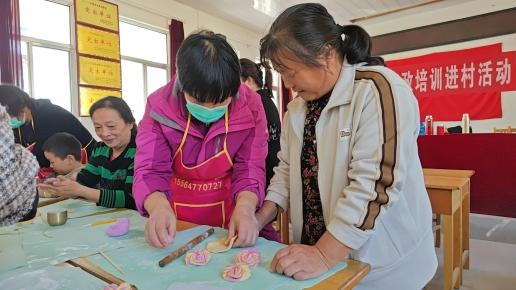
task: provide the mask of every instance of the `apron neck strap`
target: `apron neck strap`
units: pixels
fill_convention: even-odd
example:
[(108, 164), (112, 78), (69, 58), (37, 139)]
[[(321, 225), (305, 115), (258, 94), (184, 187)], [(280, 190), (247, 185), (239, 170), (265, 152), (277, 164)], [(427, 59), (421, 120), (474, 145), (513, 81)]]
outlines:
[(229, 109), (226, 109), (225, 114), (225, 132), (224, 145), (224, 149), (226, 153), (228, 152), (227, 147), (227, 137), (229, 130), (229, 116), (228, 118), (229, 112), (228, 114)]
[(179, 146), (179, 148), (182, 148), (188, 134), (191, 121), (191, 115), (192, 114), (188, 113), (187, 121), (185, 129), (181, 142)]
[[(187, 121), (185, 129), (179, 148), (182, 148), (186, 140), (186, 138), (188, 134), (191, 122), (191, 115), (192, 114), (188, 113)], [(227, 111), (226, 109), (224, 119), (225, 117), (225, 132), (224, 145), (224, 149), (227, 153), (227, 135), (229, 131), (229, 116), (228, 109)]]

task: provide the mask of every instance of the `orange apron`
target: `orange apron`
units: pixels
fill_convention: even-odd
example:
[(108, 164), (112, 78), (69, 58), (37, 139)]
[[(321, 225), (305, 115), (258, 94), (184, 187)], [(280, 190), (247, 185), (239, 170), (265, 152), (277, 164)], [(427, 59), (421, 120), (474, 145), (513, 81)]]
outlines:
[(235, 206), (231, 190), (231, 179), (233, 168), (233, 163), (227, 149), (226, 141), (229, 127), (228, 122), (228, 111), (225, 112), (225, 134), (223, 150), (200, 164), (192, 167), (185, 166), (183, 162), (183, 153), (182, 149), (189, 131), (191, 118), (189, 113), (186, 127), (182, 140), (173, 158), (173, 174), (170, 181), (172, 195), (169, 201), (178, 219), (197, 224), (208, 225), (227, 228), (231, 216)]

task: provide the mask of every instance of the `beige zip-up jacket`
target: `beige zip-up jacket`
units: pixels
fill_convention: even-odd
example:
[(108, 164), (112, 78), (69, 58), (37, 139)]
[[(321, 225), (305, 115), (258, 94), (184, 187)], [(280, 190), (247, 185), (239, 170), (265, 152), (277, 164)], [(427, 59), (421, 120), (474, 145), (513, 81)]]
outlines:
[[(433, 247), (432, 214), (417, 149), (417, 138), (419, 130), (419, 113), (416, 99), (407, 84), (395, 73), (386, 67), (378, 66), (351, 65), (344, 62), (339, 78), (332, 92), (329, 102), (322, 112), (316, 127), (319, 187), (325, 223), (328, 231), (343, 244), (353, 249), (351, 258), (369, 263), (373, 269), (357, 289), (389, 289), (402, 290), (421, 289), (434, 275), (437, 265), (436, 255)], [(297, 97), (288, 106), (288, 111), (285, 117), (281, 137), (281, 150), (278, 154), (280, 162), (271, 181), (266, 199), (275, 202), (285, 210), (290, 207), (291, 220), (294, 242), (299, 243), (303, 226), (301, 173), (300, 162), (306, 106), (306, 101)]]

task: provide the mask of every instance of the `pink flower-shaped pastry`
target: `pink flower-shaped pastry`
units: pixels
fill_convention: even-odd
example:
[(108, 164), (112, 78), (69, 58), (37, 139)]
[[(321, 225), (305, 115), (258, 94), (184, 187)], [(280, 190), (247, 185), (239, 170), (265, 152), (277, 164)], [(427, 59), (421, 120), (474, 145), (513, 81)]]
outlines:
[(261, 256), (259, 251), (255, 249), (249, 249), (247, 250), (243, 250), (239, 253), (237, 255), (235, 258), (235, 263), (242, 263), (246, 264), (250, 267), (253, 267), (259, 264), (261, 259)]
[(195, 265), (200, 266), (205, 265), (209, 262), (211, 255), (209, 251), (205, 249), (200, 249), (198, 250), (194, 250), (187, 253), (185, 257), (185, 264), (188, 265)]
[(246, 264), (238, 263), (240, 264), (233, 264), (225, 267), (222, 277), (226, 280), (229, 281), (234, 282), (247, 280), (250, 276), (251, 275), (251, 271), (248, 265)]

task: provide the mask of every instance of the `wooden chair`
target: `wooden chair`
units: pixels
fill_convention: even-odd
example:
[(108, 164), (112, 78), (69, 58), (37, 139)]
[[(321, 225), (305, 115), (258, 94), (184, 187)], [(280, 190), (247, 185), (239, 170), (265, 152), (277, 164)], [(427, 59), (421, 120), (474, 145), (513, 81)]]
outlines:
[(276, 224), (275, 228), (279, 235), (282, 243), (287, 245), (290, 243), (289, 236), (289, 210), (286, 211), (288, 212), (283, 212), (281, 213), (277, 216), (275, 224)]
[(441, 221), (441, 216), (438, 214), (433, 214), (433, 222), (432, 229), (435, 234), (434, 245), (436, 248), (440, 248), (441, 242), (441, 228), (442, 230)]
[(516, 128), (511, 128), (513, 127), (509, 126), (506, 128), (493, 128), (493, 133), (516, 133)]

